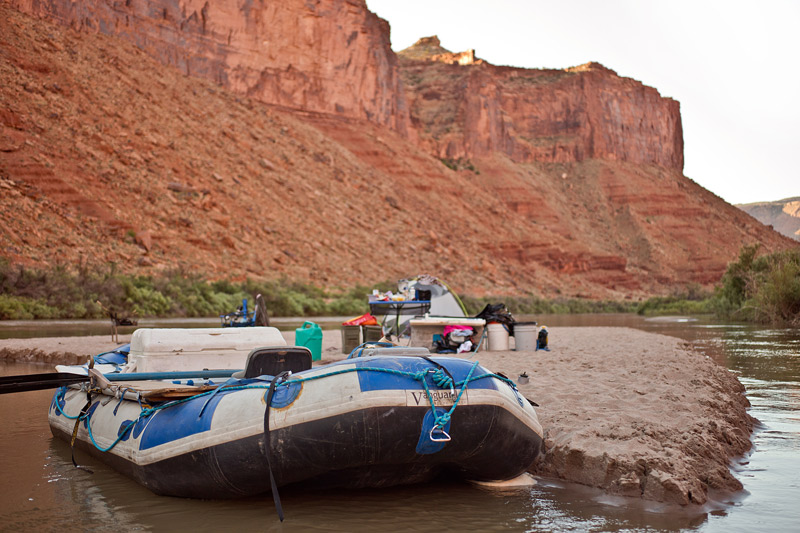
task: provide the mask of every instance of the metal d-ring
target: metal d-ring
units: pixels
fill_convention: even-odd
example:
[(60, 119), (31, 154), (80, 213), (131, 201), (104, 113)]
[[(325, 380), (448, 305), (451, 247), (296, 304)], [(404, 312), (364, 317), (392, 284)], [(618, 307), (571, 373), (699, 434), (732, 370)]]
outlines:
[[(437, 426), (433, 426), (430, 432), (429, 437), (431, 441), (436, 442), (449, 442), (451, 439), (450, 435), (442, 428), (440, 428)], [(444, 438), (434, 438), (434, 431), (438, 428), (439, 432), (444, 435)]]

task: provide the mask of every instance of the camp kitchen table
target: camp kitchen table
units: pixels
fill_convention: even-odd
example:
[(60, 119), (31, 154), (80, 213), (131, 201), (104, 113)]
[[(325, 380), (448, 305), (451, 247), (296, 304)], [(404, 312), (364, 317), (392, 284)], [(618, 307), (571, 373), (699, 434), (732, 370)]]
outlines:
[(376, 301), (369, 301), (371, 315), (379, 316), (383, 316), (382, 323), (382, 327), (388, 316), (394, 313), (396, 320), (393, 328), (396, 336), (399, 338), (400, 332), (400, 315), (409, 315), (414, 316), (423, 315), (430, 310), (431, 300), (425, 300)]

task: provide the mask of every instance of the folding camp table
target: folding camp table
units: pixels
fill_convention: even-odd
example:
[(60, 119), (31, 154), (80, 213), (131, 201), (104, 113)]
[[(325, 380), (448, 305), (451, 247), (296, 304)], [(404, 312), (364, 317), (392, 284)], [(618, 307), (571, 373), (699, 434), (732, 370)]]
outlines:
[(431, 300), (403, 300), (399, 301), (369, 301), (370, 313), (376, 316), (383, 316), (381, 323), (383, 327), (388, 316), (394, 315), (396, 319), (393, 328), (395, 334), (399, 339), (400, 333), (400, 316), (405, 315), (416, 316), (423, 315), (430, 310)]

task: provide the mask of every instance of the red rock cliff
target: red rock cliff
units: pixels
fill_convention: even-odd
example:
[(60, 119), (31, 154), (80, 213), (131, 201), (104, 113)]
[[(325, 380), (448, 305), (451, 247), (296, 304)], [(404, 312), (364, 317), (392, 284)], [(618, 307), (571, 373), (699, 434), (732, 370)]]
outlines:
[(632, 79), (619, 77), (616, 73), (596, 63), (562, 70), (538, 70), (495, 66), (473, 58), (472, 62), (451, 61), (449, 57), (464, 55), (443, 53), (437, 40), (426, 38), (400, 53), (403, 77), (408, 90), (409, 106), (413, 123), (420, 133), (421, 142), (428, 150), (442, 158), (454, 159), (480, 157), (499, 151), (517, 162), (575, 162), (593, 158), (649, 164), (683, 171), (683, 142), (679, 102), (661, 97), (656, 90)]
[(177, 67), (188, 75), (211, 79), (234, 91), (268, 103), (311, 112), (329, 113), (376, 122), (405, 134), (408, 116), (397, 68), (397, 58), (390, 48), (388, 23), (368, 10), (364, 0), (283, 0), (276, 2), (261, 0), (182, 0), (129, 0), (117, 2), (98, 0), (13, 0), (11, 4), (23, 11), (45, 18), (54, 19), (78, 29), (97, 31), (126, 39), (163, 63)]
[[(456, 292), (472, 294), (535, 294), (547, 297), (632, 298), (676, 292), (689, 284), (714, 285), (743, 244), (761, 243), (766, 252), (797, 245), (684, 177), (678, 169), (680, 149), (659, 126), (671, 104), (640, 84), (593, 65), (586, 71), (530, 71), (481, 65), (472, 54), (453, 54), (431, 45), (440, 63), (403, 70), (407, 76), (418, 70), (415, 116), (425, 146), (483, 147), (490, 155), (444, 165), (408, 138), (378, 123), (342, 118), (342, 114), (275, 108), (162, 65), (127, 40), (99, 32), (75, 31), (50, 21), (24, 15), (2, 0), (0, 12), (0, 259), (36, 266), (89, 266), (146, 274), (177, 269), (216, 279), (291, 279), (328, 287), (365, 285), (427, 271), (446, 278)], [(130, 35), (179, 36), (170, 22), (160, 35), (153, 17), (131, 20)], [(463, 80), (487, 94), (475, 96), (486, 108), (465, 107), (450, 91), (464, 93)], [(435, 78), (441, 67), (454, 68), (451, 80)], [(135, 20), (152, 21), (153, 31), (136, 28)], [(87, 18), (76, 11), (74, 21), (85, 28)], [(311, 57), (287, 46), (285, 55)], [(148, 53), (162, 48), (145, 39)]]

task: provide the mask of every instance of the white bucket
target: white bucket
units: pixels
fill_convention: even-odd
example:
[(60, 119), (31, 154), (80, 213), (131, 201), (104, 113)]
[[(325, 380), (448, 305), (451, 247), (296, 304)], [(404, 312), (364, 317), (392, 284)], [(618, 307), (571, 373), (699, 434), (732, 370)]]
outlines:
[(530, 323), (518, 323), (514, 324), (515, 347), (516, 351), (535, 351), (538, 331), (537, 324), (534, 322)]
[(509, 332), (503, 324), (493, 323), (487, 324), (488, 338), (488, 351), (505, 351), (509, 350)]

